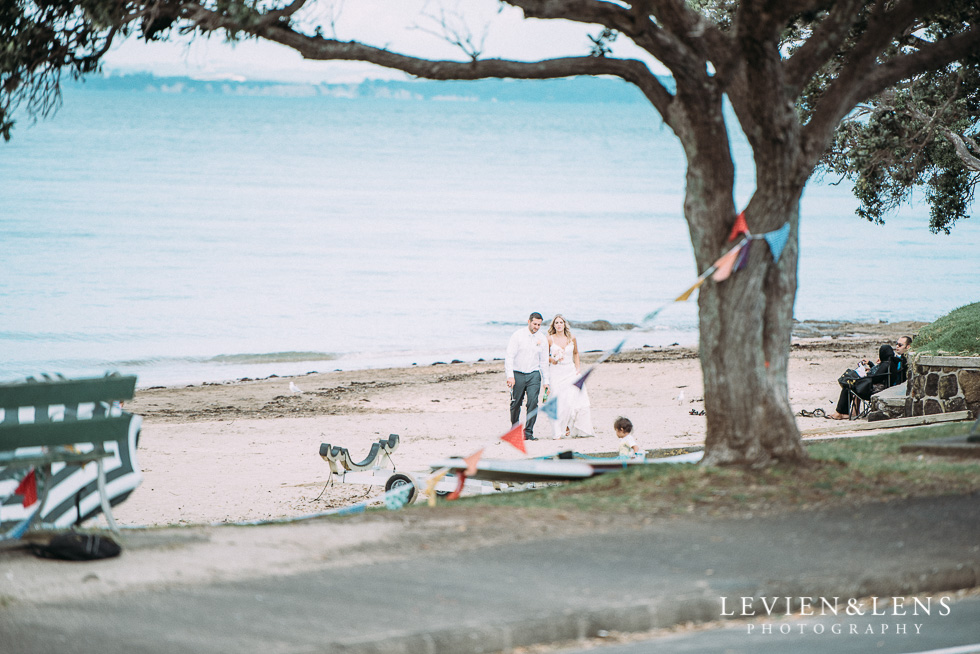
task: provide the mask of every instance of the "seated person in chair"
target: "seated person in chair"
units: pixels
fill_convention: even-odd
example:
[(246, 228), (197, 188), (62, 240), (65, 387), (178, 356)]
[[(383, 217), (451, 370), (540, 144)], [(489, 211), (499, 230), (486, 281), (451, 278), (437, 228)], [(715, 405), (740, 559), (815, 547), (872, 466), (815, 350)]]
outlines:
[(851, 389), (860, 398), (865, 401), (869, 401), (872, 394), (879, 391), (897, 384), (901, 382), (901, 375), (899, 369), (899, 359), (896, 355), (891, 345), (886, 344), (879, 347), (879, 362), (872, 367), (869, 361), (863, 360), (861, 364), (871, 369), (865, 377), (856, 380), (852, 386), (841, 382), (842, 388), (835, 412), (828, 417), (837, 420), (848, 419)]
[(902, 336), (898, 338), (894, 350), (897, 360), (897, 366), (899, 377), (898, 383), (906, 383), (908, 373), (906, 355), (911, 345), (912, 340), (912, 336)]

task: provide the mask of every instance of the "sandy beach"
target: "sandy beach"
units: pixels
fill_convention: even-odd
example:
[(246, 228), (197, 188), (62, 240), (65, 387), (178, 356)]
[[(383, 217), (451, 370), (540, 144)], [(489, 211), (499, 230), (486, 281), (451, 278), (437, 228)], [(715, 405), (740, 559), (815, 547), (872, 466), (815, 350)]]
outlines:
[[(399, 470), (425, 472), (430, 462), (454, 455), (468, 455), (485, 446), (487, 458), (520, 458), (522, 454), (498, 438), (509, 428), (508, 397), (501, 360), (398, 368), (332, 372), (167, 388), (141, 389), (126, 409), (144, 417), (138, 458), (145, 475), (144, 483), (114, 513), (122, 526), (184, 525), (271, 519), (315, 513), (350, 504), (378, 493), (383, 489), (341, 484), (327, 485), (330, 467), (317, 455), (321, 442), (348, 448), (356, 460), (365, 457), (374, 441), (397, 433), (402, 443), (393, 457)], [(613, 452), (618, 445), (611, 426), (617, 416), (626, 415), (634, 422), (640, 447), (651, 449), (698, 445), (704, 440), (704, 416), (691, 414), (704, 408), (701, 372), (695, 348), (641, 348), (620, 354), (599, 366), (588, 380), (595, 437), (527, 442), (530, 457), (569, 449), (584, 453)], [(916, 331), (925, 323), (907, 322), (868, 324), (803, 322), (795, 329), (789, 370), (790, 398), (795, 413), (821, 408), (830, 414), (838, 392), (836, 381), (842, 370), (875, 353), (879, 344)], [(798, 417), (805, 438), (839, 431), (843, 425), (820, 418)], [(540, 417), (535, 432), (540, 437), (551, 433), (547, 417)], [(585, 353), (582, 365), (593, 363), (599, 353)], [(290, 392), (291, 382), (302, 392)]]

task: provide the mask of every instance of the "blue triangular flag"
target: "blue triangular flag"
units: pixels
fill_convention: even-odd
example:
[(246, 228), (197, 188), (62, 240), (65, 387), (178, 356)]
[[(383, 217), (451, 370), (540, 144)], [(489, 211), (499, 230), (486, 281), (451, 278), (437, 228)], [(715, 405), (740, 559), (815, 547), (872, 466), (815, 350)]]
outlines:
[(553, 397), (540, 407), (541, 412), (548, 416), (550, 419), (555, 420), (557, 419), (557, 398)]
[(617, 354), (621, 351), (626, 342), (626, 339), (624, 339), (611, 350), (608, 350), (604, 352), (596, 362), (598, 364), (605, 362), (611, 355)]
[(342, 516), (346, 515), (350, 515), (362, 513), (365, 511), (367, 505), (363, 502), (347, 507), (344, 507), (338, 510), (335, 515)]
[(42, 508), (39, 504), (25, 519), (14, 527), (2, 538), (0, 540), (14, 539), (18, 539), (22, 538), (36, 513)]
[(662, 306), (649, 313), (645, 316), (641, 322), (645, 324), (654, 320), (659, 313), (665, 308)]
[(593, 367), (587, 370), (579, 379), (575, 381), (573, 385), (581, 390), (583, 387), (586, 380), (591, 373), (594, 369), (594, 365)]
[(763, 235), (769, 245), (773, 255), (774, 261), (778, 263), (778, 261), (787, 242), (790, 229), (788, 222), (779, 229)]
[(740, 252), (739, 256), (734, 268), (736, 272), (741, 270), (746, 266), (752, 240), (748, 240), (742, 248)]

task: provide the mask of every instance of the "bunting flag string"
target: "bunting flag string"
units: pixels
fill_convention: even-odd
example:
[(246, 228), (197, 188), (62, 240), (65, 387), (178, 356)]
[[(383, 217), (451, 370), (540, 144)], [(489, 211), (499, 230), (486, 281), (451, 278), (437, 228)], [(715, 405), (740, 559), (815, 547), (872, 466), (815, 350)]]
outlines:
[[(711, 277), (716, 282), (724, 281), (734, 272), (742, 269), (747, 263), (749, 248), (752, 240), (761, 239), (767, 240), (777, 262), (789, 234), (789, 222), (778, 230), (760, 235), (750, 234), (743, 211), (737, 217), (729, 237), (729, 242), (742, 235), (742, 239), (726, 252), (711, 266), (700, 275), (692, 286), (676, 298), (673, 302), (685, 301)], [(516, 424), (499, 439), (507, 442), (523, 453), (527, 453), (522, 424)], [(603, 352), (596, 363), (575, 381), (573, 385), (581, 390), (586, 380), (596, 367), (614, 354), (620, 352), (626, 343), (625, 338), (612, 349)], [(557, 405), (554, 397), (526, 414), (525, 421), (540, 412), (555, 420), (557, 414)], [(641, 323), (641, 327), (650, 324), (669, 305), (665, 304), (646, 315)]]
[[(775, 262), (777, 263), (788, 241), (790, 226), (788, 222), (776, 230), (761, 234), (753, 234), (749, 231), (744, 213), (740, 211), (730, 233), (728, 242), (741, 238), (735, 245), (723, 254), (696, 279), (693, 285), (670, 302), (659, 307), (647, 314), (640, 323), (640, 327), (649, 326), (670, 303), (687, 301), (710, 277), (716, 284), (724, 281), (747, 266), (752, 241), (761, 239), (767, 242)], [(448, 499), (456, 499), (462, 491), (467, 477), (475, 474), (479, 462), (485, 450), (485, 446), (463, 459), (467, 465), (466, 469), (455, 473), (458, 479), (456, 489), (448, 495)], [(384, 502), (386, 507), (393, 510), (403, 507), (407, 501), (412, 486), (403, 485), (385, 493)], [(604, 351), (593, 365), (572, 384), (581, 390), (597, 366), (622, 350), (628, 339), (623, 339), (614, 348)], [(527, 454), (523, 425), (519, 422), (498, 439)], [(430, 507), (436, 504), (435, 486), (450, 472), (450, 468), (442, 468), (431, 475), (427, 481), (425, 490)], [(557, 418), (557, 398), (552, 398), (526, 414), (525, 421), (540, 412), (553, 420)], [(348, 515), (363, 512), (367, 505), (367, 501), (327, 513), (337, 515)]]

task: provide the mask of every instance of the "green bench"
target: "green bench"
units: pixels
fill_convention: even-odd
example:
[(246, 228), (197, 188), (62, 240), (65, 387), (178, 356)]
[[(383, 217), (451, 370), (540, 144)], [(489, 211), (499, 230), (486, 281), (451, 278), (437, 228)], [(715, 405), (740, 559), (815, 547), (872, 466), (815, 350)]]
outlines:
[[(0, 408), (4, 412), (0, 424), (0, 489), (6, 489), (6, 493), (0, 492), (0, 539), (18, 538), (35, 525), (71, 526), (102, 512), (111, 530), (119, 533), (110, 507), (125, 499), (143, 478), (134, 459), (141, 418), (121, 410), (121, 403), (134, 397), (136, 377), (111, 374), (103, 377), (76, 379), (55, 377), (12, 383), (0, 383)], [(38, 501), (31, 511), (11, 489), (34, 468)]]

